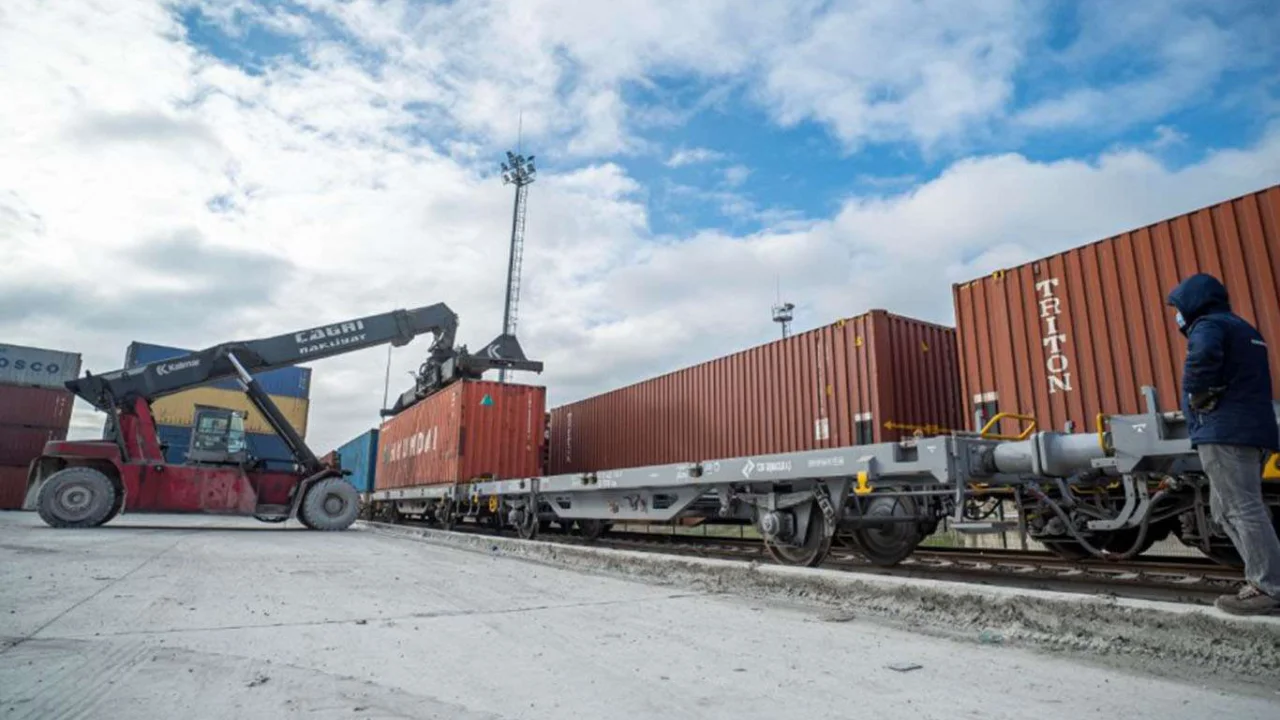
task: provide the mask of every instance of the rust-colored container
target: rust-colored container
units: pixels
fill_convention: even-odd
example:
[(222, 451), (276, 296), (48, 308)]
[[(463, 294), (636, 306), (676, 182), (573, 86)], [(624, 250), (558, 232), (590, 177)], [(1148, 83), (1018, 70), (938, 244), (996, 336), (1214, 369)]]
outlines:
[(9, 466), (0, 465), (0, 510), (22, 510), (22, 503), (27, 497), (27, 469), (25, 465), (20, 468), (13, 468)]
[(66, 430), (69, 425), (74, 400), (74, 396), (68, 391), (42, 387), (29, 387), (0, 385), (0, 425), (19, 425)]
[(19, 510), (23, 506), (27, 490), (28, 468), (24, 466), (20, 467), (0, 466), (0, 510)]
[(375, 490), (459, 482), (487, 477), (496, 479), (538, 476), (544, 425), (546, 391), (544, 387), (479, 381), (456, 383), (385, 422), (379, 432), (377, 469), (374, 480)]
[[(1198, 272), (1209, 272), (1226, 283), (1234, 311), (1257, 326), (1274, 348), (1280, 340), (1280, 185), (1259, 191), (953, 287), (965, 397), (971, 426), (977, 413), (988, 419), (997, 411), (1026, 413), (1035, 417), (1039, 429), (1062, 429), (1069, 420), (1078, 432), (1094, 429), (1098, 413), (1123, 414), (1145, 411), (1141, 386), (1155, 386), (1163, 410), (1178, 409), (1186, 340), (1176, 328), (1173, 310), (1166, 305), (1167, 294), (1184, 278)], [(1280, 358), (1272, 356), (1273, 385), (1280, 393)], [(1001, 430), (1012, 433), (1015, 425), (1008, 420)]]
[(875, 310), (863, 315), (687, 368), (551, 410), (549, 474), (556, 474), (845, 446), (897, 439), (917, 428), (930, 432), (961, 427), (963, 415), (954, 329)]
[(36, 428), (8, 425), (0, 425), (0, 466), (26, 466), (34, 459), (42, 454), (46, 442), (66, 439), (67, 429)]

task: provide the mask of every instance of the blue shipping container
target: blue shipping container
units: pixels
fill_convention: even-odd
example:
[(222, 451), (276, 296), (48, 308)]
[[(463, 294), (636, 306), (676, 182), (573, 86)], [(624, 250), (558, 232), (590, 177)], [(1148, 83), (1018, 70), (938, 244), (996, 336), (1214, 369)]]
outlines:
[[(267, 394), (306, 399), (309, 398), (311, 370), (307, 368), (289, 367), (261, 373), (253, 374)], [(189, 354), (190, 350), (150, 344), (135, 341), (128, 346), (124, 366), (128, 368), (162, 360), (166, 360)], [(235, 379), (229, 378), (206, 384), (206, 386), (239, 391), (243, 390)]]
[[(276, 434), (246, 433), (246, 437), (250, 452), (256, 457), (267, 461), (266, 469), (290, 472), (294, 470), (294, 461), (286, 443)], [(173, 464), (181, 464), (186, 462), (191, 440), (192, 429), (188, 427), (157, 425), (157, 433), (160, 444), (168, 446), (163, 449), (166, 462)]]
[(343, 444), (337, 451), (342, 468), (352, 472), (346, 479), (352, 483), (359, 492), (363, 493), (372, 491), (374, 487), (374, 479), (377, 462), (378, 429), (372, 429)]

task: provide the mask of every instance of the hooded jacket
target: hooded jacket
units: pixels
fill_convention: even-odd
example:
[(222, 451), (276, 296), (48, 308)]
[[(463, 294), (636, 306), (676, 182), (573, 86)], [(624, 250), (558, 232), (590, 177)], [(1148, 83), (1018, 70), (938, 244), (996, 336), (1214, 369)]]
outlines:
[(1226, 288), (1217, 278), (1206, 274), (1197, 274), (1183, 280), (1168, 296), (1168, 301), (1181, 315), (1180, 329), (1188, 341), (1182, 384), (1182, 406), (1187, 417), (1193, 446), (1204, 444), (1226, 444), (1280, 450), (1280, 430), (1273, 404), (1273, 394), (1267, 346), (1259, 332), (1247, 322), (1232, 312)]

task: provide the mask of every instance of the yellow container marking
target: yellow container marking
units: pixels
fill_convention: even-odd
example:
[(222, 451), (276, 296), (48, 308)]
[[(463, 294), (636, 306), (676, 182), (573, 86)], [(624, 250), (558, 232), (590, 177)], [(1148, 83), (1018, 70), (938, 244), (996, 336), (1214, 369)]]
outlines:
[[(245, 431), (252, 433), (276, 434), (264, 416), (258, 411), (243, 392), (218, 388), (197, 388), (154, 400), (151, 405), (153, 415), (158, 424), (191, 428), (194, 422), (195, 406), (202, 405), (245, 412)], [(271, 399), (302, 438), (306, 436), (309, 407), (310, 402), (306, 399), (272, 395)]]

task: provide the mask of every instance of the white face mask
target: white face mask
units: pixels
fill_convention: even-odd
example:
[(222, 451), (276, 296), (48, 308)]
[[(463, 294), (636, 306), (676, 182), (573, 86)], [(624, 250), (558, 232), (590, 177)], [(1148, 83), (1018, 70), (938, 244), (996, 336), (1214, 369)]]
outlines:
[(1175, 316), (1175, 320), (1177, 324), (1180, 329), (1185, 329), (1186, 324), (1182, 314), (1179, 310)]

